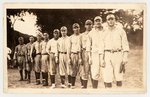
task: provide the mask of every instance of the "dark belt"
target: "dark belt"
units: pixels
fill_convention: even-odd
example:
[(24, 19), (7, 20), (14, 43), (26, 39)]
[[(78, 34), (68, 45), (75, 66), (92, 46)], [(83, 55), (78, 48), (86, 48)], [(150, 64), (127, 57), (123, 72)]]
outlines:
[(70, 52), (73, 54), (78, 54), (78, 52)]
[(58, 52), (62, 54), (67, 54), (67, 52)]
[(41, 53), (37, 53), (36, 55), (41, 55)]
[(50, 52), (50, 54), (56, 54), (54, 52)]
[(42, 55), (50, 55), (47, 53), (42, 53)]
[(24, 55), (18, 55), (16, 56), (22, 57), (26, 56)]
[(106, 52), (111, 52), (112, 53), (117, 52), (121, 52), (123, 50), (103, 50)]

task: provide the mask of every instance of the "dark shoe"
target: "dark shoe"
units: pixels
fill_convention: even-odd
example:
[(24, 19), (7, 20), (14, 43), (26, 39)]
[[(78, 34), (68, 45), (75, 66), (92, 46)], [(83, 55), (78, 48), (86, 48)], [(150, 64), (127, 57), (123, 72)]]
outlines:
[(119, 88), (120, 87), (122, 86), (122, 81), (117, 81), (116, 84)]
[(104, 82), (105, 88), (111, 88), (112, 87), (112, 83), (108, 83)]
[(96, 89), (97, 89), (98, 85), (98, 80), (93, 80), (93, 88)]
[(36, 81), (36, 85), (39, 85), (40, 83), (40, 81)]
[(48, 86), (48, 83), (45, 81), (43, 84), (43, 86)]
[(19, 81), (23, 81), (23, 77), (22, 79), (21, 77)]
[(29, 81), (28, 79), (27, 84), (31, 83), (30, 79)]

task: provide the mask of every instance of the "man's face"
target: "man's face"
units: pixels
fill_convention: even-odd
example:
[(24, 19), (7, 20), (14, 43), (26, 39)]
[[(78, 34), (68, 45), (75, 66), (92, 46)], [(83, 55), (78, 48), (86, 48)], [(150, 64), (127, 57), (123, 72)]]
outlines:
[(92, 24), (85, 24), (86, 31), (91, 31), (93, 26)]
[(61, 30), (61, 32), (62, 36), (66, 36), (67, 34), (67, 30), (63, 29), (65, 30)]
[(94, 23), (95, 27), (99, 27), (97, 28), (101, 27), (102, 21), (99, 19), (95, 20)]
[(53, 35), (55, 39), (58, 39), (59, 37), (59, 32), (54, 32)]
[(44, 37), (44, 40), (48, 40), (49, 36), (46, 34), (42, 37)]
[(76, 27), (73, 27), (74, 34), (79, 34), (80, 32), (80, 28), (78, 26), (74, 26)]
[(113, 27), (114, 26), (116, 21), (115, 22), (115, 18), (111, 18), (107, 19), (108, 26)]
[(37, 36), (37, 41), (41, 41), (42, 37), (41, 36)]
[(32, 37), (30, 37), (29, 40), (32, 44), (34, 42), (34, 38)]
[(24, 40), (22, 39), (20, 39), (18, 40), (20, 45), (22, 45), (24, 42)]

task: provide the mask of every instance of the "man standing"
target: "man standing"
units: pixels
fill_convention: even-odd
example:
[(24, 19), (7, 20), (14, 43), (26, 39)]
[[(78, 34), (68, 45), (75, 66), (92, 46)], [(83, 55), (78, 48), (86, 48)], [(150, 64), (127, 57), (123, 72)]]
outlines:
[[(31, 48), (31, 53), (30, 54), (31, 58), (31, 62), (33, 62), (34, 59), (34, 66), (36, 81), (36, 85), (39, 85), (40, 83), (40, 79), (41, 65), (41, 48), (42, 36), (43, 35), (39, 34), (37, 36), (37, 41), (33, 43), (32, 47)], [(32, 54), (32, 52), (33, 54), (35, 50), (35, 55), (36, 55), (33, 59)]]
[(26, 47), (24, 43), (24, 38), (23, 37), (19, 37), (18, 39), (19, 43), (20, 44), (15, 47), (14, 58), (13, 58), (16, 65), (17, 62), (18, 66), (18, 67), (20, 75), (20, 80), (18, 81), (23, 81), (23, 71), (25, 67), (25, 59), (26, 51)]
[(81, 34), (81, 44), (82, 48), (81, 51), (82, 49), (81, 53), (83, 54), (81, 54), (83, 62), (82, 61), (82, 65), (80, 65), (80, 76), (81, 84), (81, 88), (87, 88), (88, 77), (90, 72), (90, 68), (89, 61), (88, 53), (86, 51), (86, 43), (87, 45), (86, 41), (87, 42), (89, 32), (91, 31), (93, 26), (93, 22), (90, 20), (86, 20), (85, 25), (85, 26), (86, 31), (85, 32)]
[(70, 88), (71, 84), (71, 80), (70, 69), (70, 65), (68, 65), (68, 61), (69, 55), (68, 56), (69, 52), (69, 48), (68, 50), (69, 46), (69, 37), (67, 35), (67, 27), (66, 26), (62, 26), (60, 30), (61, 32), (62, 37), (60, 39), (59, 37), (58, 43), (59, 57), (59, 70), (61, 81), (61, 86), (62, 88), (66, 88), (65, 83), (65, 75), (67, 72), (68, 76), (68, 85)]
[(103, 31), (102, 22), (102, 18), (100, 16), (96, 16), (94, 19), (94, 28), (90, 31), (88, 35), (89, 35), (89, 37), (87, 41), (87, 46), (86, 51), (88, 52), (89, 60), (89, 64), (91, 64), (91, 74), (92, 84), (93, 88), (97, 88), (98, 86), (98, 80), (100, 76), (100, 65), (103, 66), (103, 61), (104, 63), (103, 56), (103, 42), (102, 38), (103, 34), (102, 36), (104, 29)]
[(70, 48), (69, 46), (70, 51), (69, 49), (70, 54), (69, 59), (69, 63), (71, 67), (71, 84), (72, 84), (71, 88), (74, 89), (75, 87), (75, 83), (77, 74), (79, 70), (79, 66), (81, 63), (82, 62), (81, 57), (81, 40), (80, 31), (80, 27), (78, 23), (74, 23), (73, 26), (73, 30), (74, 34), (70, 36)]
[(124, 67), (125, 64), (127, 64), (127, 58), (129, 50), (129, 46), (126, 34), (127, 33), (123, 30), (124, 29), (116, 25), (116, 20), (114, 15), (112, 14), (108, 14), (106, 18), (108, 26), (105, 30), (104, 35), (104, 46), (105, 62), (106, 64), (104, 70), (103, 69), (104, 82), (106, 89), (108, 86), (108, 88), (112, 87), (112, 85), (113, 77), (114, 77), (116, 81), (116, 85), (118, 86), (122, 86), (123, 74), (122, 69), (126, 69)]
[(43, 86), (48, 86), (48, 75), (49, 61), (49, 55), (46, 50), (46, 47), (49, 40), (49, 35), (46, 33), (43, 34), (44, 38), (44, 41), (41, 42), (41, 56), (42, 54), (41, 62), (41, 66), (42, 76), (44, 81)]
[(47, 45), (46, 50), (49, 55), (49, 59), (50, 69), (49, 67), (50, 77), (52, 85), (51, 87), (52, 89), (56, 87), (55, 84), (55, 77), (57, 68), (56, 64), (57, 66), (58, 60), (58, 45), (59, 31), (58, 29), (54, 29), (53, 34), (54, 38), (52, 38), (52, 39), (48, 41)]
[(33, 68), (33, 62), (31, 62), (30, 51), (31, 53), (31, 47), (34, 41), (34, 37), (32, 35), (30, 38), (29, 36), (29, 41), (31, 41), (27, 44), (26, 45), (27, 52), (26, 53), (26, 74), (28, 78), (28, 83), (30, 83), (31, 72)]

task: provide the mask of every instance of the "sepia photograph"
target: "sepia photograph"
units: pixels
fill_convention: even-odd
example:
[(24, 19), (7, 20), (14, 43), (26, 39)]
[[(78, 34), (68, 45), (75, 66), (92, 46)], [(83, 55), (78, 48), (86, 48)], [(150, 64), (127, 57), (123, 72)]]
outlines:
[(88, 4), (84, 3), (76, 4), (71, 3), (65, 4), (48, 4), (28, 3), (26, 4), (4, 3), (4, 13), (3, 17), (4, 21), (3, 25), (4, 29), (4, 57), (3, 55), (5, 65), (3, 69), (4, 83), (4, 92), (9, 93), (146, 93), (147, 84), (146, 83), (146, 36), (146, 4), (143, 3), (139, 4), (134, 3), (130, 4), (125, 4), (121, 3), (117, 4), (113, 3), (105, 4)]

